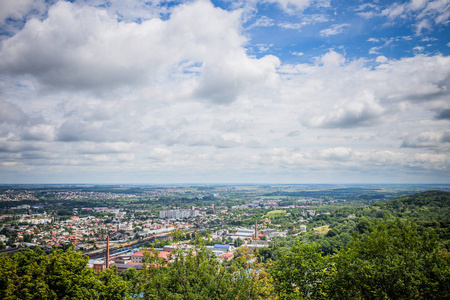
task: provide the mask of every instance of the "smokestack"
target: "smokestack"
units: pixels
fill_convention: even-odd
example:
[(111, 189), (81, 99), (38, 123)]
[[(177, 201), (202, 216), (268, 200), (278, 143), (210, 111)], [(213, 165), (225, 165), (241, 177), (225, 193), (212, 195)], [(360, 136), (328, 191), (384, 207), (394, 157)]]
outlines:
[(106, 268), (109, 268), (109, 250), (110, 252), (109, 247), (109, 235), (107, 236), (107, 240), (106, 255)]
[(255, 229), (254, 238), (256, 239), (258, 235), (257, 234), (257, 221), (255, 221)]

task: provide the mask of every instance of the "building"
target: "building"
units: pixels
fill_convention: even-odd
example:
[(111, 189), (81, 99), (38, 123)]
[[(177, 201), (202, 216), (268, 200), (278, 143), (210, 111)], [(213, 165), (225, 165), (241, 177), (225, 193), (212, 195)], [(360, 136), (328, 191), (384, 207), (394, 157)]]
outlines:
[(213, 252), (221, 252), (226, 253), (232, 250), (232, 246), (230, 245), (215, 244), (213, 250)]
[[(131, 263), (143, 263), (145, 255), (143, 250), (135, 253), (131, 256)], [(162, 258), (167, 262), (169, 261), (171, 254), (170, 252), (164, 251), (159, 251), (158, 256), (158, 257)], [(153, 254), (153, 252), (149, 251), (144, 251), (146, 252), (148, 253), (148, 256), (152, 256)]]
[(159, 218), (179, 219), (195, 217), (199, 215), (199, 211), (194, 209), (181, 209), (179, 210), (164, 210), (159, 212)]
[(118, 273), (121, 273), (127, 270), (128, 269), (133, 268), (137, 270), (143, 270), (143, 264), (139, 263), (127, 263), (129, 264), (116, 263)]
[(234, 256), (232, 253), (225, 253), (219, 256), (225, 261), (231, 260)]
[(96, 272), (100, 272), (107, 268), (106, 266), (106, 262), (101, 260), (97, 261), (95, 261), (92, 265), (93, 270)]
[(271, 241), (269, 240), (253, 240), (251, 243), (246, 245), (246, 247), (253, 250), (257, 250), (262, 247), (268, 247), (270, 245)]
[(243, 238), (253, 238), (254, 236), (255, 231), (250, 229), (240, 229), (235, 233), (232, 235)]

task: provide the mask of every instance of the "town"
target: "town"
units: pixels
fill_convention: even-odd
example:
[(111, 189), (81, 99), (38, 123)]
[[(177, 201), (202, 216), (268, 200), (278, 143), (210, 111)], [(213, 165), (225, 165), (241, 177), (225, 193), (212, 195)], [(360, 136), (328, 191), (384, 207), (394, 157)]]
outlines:
[(198, 236), (203, 239), (207, 248), (221, 261), (232, 260), (236, 250), (243, 246), (253, 250), (268, 251), (273, 241), (280, 241), (291, 238), (319, 239), (333, 234), (336, 228), (357, 217), (359, 206), (391, 198), (422, 187), (348, 187), (344, 189), (339, 186), (297, 186), (293, 185), (279, 186), (161, 186), (27, 186), (5, 187), (0, 194), (0, 247), (5, 251), (15, 251), (24, 247), (39, 247), (47, 250), (72, 247), (90, 257), (89, 266), (98, 271), (115, 264), (120, 272), (129, 268), (141, 269), (146, 249), (154, 248), (167, 263), (172, 259), (174, 248), (186, 253), (194, 249)]

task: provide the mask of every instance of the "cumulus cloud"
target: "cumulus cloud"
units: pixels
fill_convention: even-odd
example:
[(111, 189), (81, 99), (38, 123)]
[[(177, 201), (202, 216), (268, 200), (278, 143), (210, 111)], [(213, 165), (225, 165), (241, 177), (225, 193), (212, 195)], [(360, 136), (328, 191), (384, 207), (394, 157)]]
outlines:
[(51, 125), (44, 124), (40, 124), (38, 125), (29, 127), (24, 130), (22, 134), (22, 138), (23, 140), (40, 141), (53, 141), (55, 133), (54, 132), (54, 127)]
[(15, 20), (21, 20), (25, 15), (29, 13), (33, 10), (36, 12), (41, 13), (44, 11), (46, 6), (45, 1), (41, 0), (19, 0), (9, 1), (0, 1), (0, 25), (4, 25), (7, 18)]
[[(335, 179), (360, 180), (353, 172), (374, 172), (395, 178), (399, 170), (422, 170), (445, 173), (450, 165), (448, 155), (450, 136), (446, 123), (449, 118), (450, 58), (441, 54), (427, 55), (411, 52), (411, 56), (397, 59), (380, 55), (373, 59), (356, 58), (332, 49), (313, 54), (300, 46), (289, 49), (288, 61), (284, 55), (251, 56), (251, 33), (243, 28), (244, 21), (241, 9), (225, 11), (204, 0), (170, 5), (134, 0), (122, 16), (116, 12), (123, 1), (111, 1), (111, 7), (93, 7), (81, 0), (73, 3), (61, 1), (51, 7), (46, 17), (28, 21), (18, 33), (1, 41), (0, 52), (0, 171), (19, 174), (45, 174), (50, 169), (56, 174), (67, 174), (67, 170), (80, 176), (91, 176), (94, 165), (109, 180), (112, 173), (143, 181), (165, 176), (163, 180), (182, 180), (201, 178), (235, 181), (238, 175), (241, 181), (276, 181), (280, 178), (323, 181), (325, 172)], [(298, 28), (325, 19), (301, 16), (300, 12), (320, 2), (324, 7), (326, 1), (284, 1), (278, 5), (299, 16), (286, 16)], [(403, 37), (380, 38), (368, 40), (386, 47)], [(283, 26), (281, 21), (262, 18), (259, 26)], [(428, 6), (430, 2), (415, 1), (416, 14)], [(148, 5), (140, 20), (133, 19)], [(368, 5), (362, 11), (382, 9)], [(270, 52), (280, 53), (275, 42)], [(385, 12), (396, 20), (395, 12)], [(413, 11), (406, 5), (404, 12)], [(334, 28), (334, 32), (348, 28)]]
[(321, 152), (321, 156), (326, 159), (328, 159), (340, 161), (346, 161), (352, 158), (352, 148), (338, 147), (336, 148), (326, 149), (322, 151)]
[(213, 7), (210, 2), (199, 1), (191, 4), (181, 5), (174, 9), (169, 19), (165, 21), (155, 18), (139, 23), (120, 22), (105, 11), (87, 6), (80, 7), (70, 3), (61, 1), (50, 8), (47, 19), (41, 21), (34, 19), (27, 22), (23, 30), (3, 43), (0, 52), (0, 68), (12, 75), (30, 74), (44, 84), (55, 89), (83, 90), (102, 89), (106, 90), (123, 86), (135, 86), (160, 82), (174, 76), (173, 72), (177, 71), (181, 77), (185, 70), (177, 68), (181, 62), (190, 61), (200, 64), (199, 76), (186, 76), (198, 87), (195, 93), (200, 98), (222, 103), (234, 101), (236, 97), (247, 85), (262, 78), (271, 81), (279, 62), (274, 58), (253, 59), (247, 56), (243, 47), (246, 40), (239, 32), (240, 20), (239, 12), (227, 12)]
[(403, 147), (419, 148), (420, 147), (437, 147), (442, 146), (443, 143), (450, 143), (450, 131), (440, 132), (435, 132), (429, 131), (427, 132), (423, 132), (419, 134), (411, 134), (407, 136), (403, 139), (402, 146)]
[(275, 70), (279, 63), (279, 59), (274, 56), (266, 56), (259, 60), (253, 59), (249, 59), (242, 53), (232, 58), (226, 58), (213, 64), (205, 64), (202, 69), (202, 76), (196, 91), (196, 96), (214, 102), (222, 104), (233, 102), (247, 87), (258, 87), (262, 88), (276, 84), (277, 78)]
[(373, 125), (373, 122), (377, 121), (377, 118), (383, 114), (384, 110), (378, 103), (371, 94), (365, 93), (359, 98), (341, 103), (333, 107), (331, 111), (324, 114), (309, 116), (302, 124), (312, 127), (331, 128), (346, 128), (366, 126)]
[[(290, 99), (296, 99), (302, 106), (298, 113), (300, 122), (303, 126), (318, 128), (352, 128), (372, 126), (393, 117), (403, 105), (403, 111), (407, 103), (422, 103), (432, 111), (438, 107), (447, 108), (446, 100), (448, 96), (450, 59), (441, 55), (433, 56), (418, 55), (414, 57), (397, 60), (390, 60), (384, 57), (377, 59), (378, 65), (372, 69), (366, 68), (363, 61), (347, 61), (341, 54), (331, 51), (316, 60), (317, 64), (313, 67), (303, 64), (281, 68), (280, 72), (284, 73), (283, 79), (289, 80), (283, 82), (284, 86), (283, 95)], [(358, 81), (358, 85), (353, 84)]]

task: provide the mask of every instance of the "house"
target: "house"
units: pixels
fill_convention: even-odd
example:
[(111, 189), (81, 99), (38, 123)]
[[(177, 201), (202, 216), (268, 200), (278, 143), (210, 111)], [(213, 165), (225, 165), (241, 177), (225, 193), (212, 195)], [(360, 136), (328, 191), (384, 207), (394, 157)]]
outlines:
[(225, 261), (231, 260), (234, 256), (232, 253), (225, 253), (219, 256)]
[[(152, 256), (153, 256), (153, 252), (149, 251), (141, 251), (134, 253), (131, 257), (131, 263), (142, 263), (144, 262), (145, 252), (147, 252), (149, 257)], [(162, 258), (167, 262), (169, 261), (171, 257), (171, 253), (166, 251), (159, 251), (158, 253), (158, 257)]]

